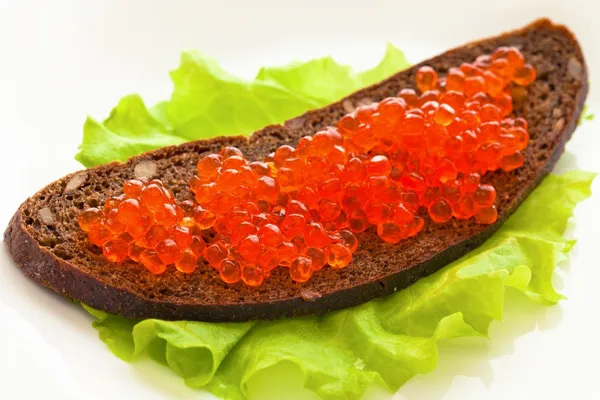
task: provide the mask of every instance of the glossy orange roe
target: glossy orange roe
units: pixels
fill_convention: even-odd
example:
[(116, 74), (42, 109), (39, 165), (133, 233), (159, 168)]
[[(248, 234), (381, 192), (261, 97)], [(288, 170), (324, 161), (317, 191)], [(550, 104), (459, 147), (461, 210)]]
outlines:
[[(250, 163), (233, 148), (225, 148), (217, 155), (209, 155), (199, 161), (198, 166), (218, 165), (216, 174), (202, 175), (203, 169), (198, 167), (198, 176), (192, 179), (191, 189), (197, 193), (203, 185), (215, 185), (216, 195), (211, 199), (195, 196), (201, 207), (208, 210), (216, 210), (217, 220), (213, 226), (218, 236), (204, 251), (204, 257), (210, 265), (217, 270), (224, 281), (230, 283), (241, 281), (250, 286), (259, 286), (277, 266), (288, 268), (292, 279), (299, 282), (307, 281), (314, 271), (323, 268), (330, 259), (337, 265), (348, 264), (357, 245), (356, 237), (349, 231), (340, 232), (336, 226), (343, 224), (342, 207), (339, 203), (342, 186), (340, 178), (324, 179), (330, 174), (328, 168), (333, 164), (324, 157), (335, 153), (333, 158), (343, 165), (347, 160), (344, 149), (339, 145), (342, 136), (327, 130), (301, 141), (300, 150), (304, 158), (296, 157), (298, 150), (290, 146), (282, 146), (263, 163)], [(340, 260), (328, 257), (329, 250), (333, 245), (348, 246)], [(223, 174), (233, 176), (244, 173), (245, 177), (234, 186), (222, 178)], [(304, 173), (306, 162), (315, 163), (309, 174)], [(373, 171), (383, 167), (375, 163), (371, 166)], [(236, 156), (234, 165), (228, 160)], [(223, 164), (232, 167), (223, 171)], [(309, 178), (313, 185), (304, 185)], [(383, 172), (389, 172), (384, 165)]]
[[(90, 208), (80, 213), (78, 220), (80, 227), (86, 232), (91, 243), (102, 248), (104, 256), (109, 260), (115, 262), (122, 262), (128, 259), (139, 262), (154, 274), (162, 274), (170, 264), (182, 273), (190, 273), (195, 270), (206, 245), (200, 234), (202, 230), (213, 226), (208, 221), (214, 221), (214, 214), (189, 201), (177, 203), (172, 193), (166, 189), (161, 181), (142, 178), (125, 181), (123, 195), (107, 199), (102, 210), (95, 208)], [(200, 216), (201, 223), (196, 223), (195, 217)]]
[[(450, 69), (444, 78), (429, 66), (418, 68), (415, 78), (416, 90), (404, 88), (396, 96), (359, 108), (340, 119), (335, 127), (328, 127), (301, 139), (295, 148), (289, 145), (281, 146), (262, 161), (248, 162), (238, 148), (228, 147), (200, 159), (190, 187), (199, 206), (191, 202), (176, 203), (171, 194), (157, 181), (131, 180), (124, 185), (124, 196), (107, 200), (104, 210), (87, 209), (79, 217), (80, 226), (88, 235), (91, 243), (101, 246), (106, 257), (112, 261), (137, 260), (154, 273), (163, 273), (167, 265), (174, 265), (180, 272), (192, 272), (201, 256), (217, 271), (224, 282), (258, 286), (277, 268), (286, 268), (294, 282), (305, 282), (318, 270), (328, 265), (333, 268), (344, 268), (350, 263), (359, 243), (354, 234), (373, 228), (384, 242), (395, 243), (418, 234), (426, 222), (421, 210), (429, 215), (430, 223), (443, 223), (453, 219), (475, 219), (478, 223), (491, 224), (497, 220), (495, 187), (481, 182), (481, 177), (491, 170), (511, 171), (522, 166), (529, 137), (527, 122), (521, 118), (509, 118), (513, 108), (510, 85), (529, 85), (535, 78), (535, 70), (516, 48), (500, 47), (491, 54)], [(199, 234), (204, 229), (212, 229), (216, 235), (207, 247)]]

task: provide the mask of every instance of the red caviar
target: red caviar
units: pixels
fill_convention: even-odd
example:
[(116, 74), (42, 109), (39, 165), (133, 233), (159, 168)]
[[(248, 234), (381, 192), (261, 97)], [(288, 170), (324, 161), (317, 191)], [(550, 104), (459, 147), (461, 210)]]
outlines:
[[(344, 268), (350, 263), (359, 243), (354, 234), (374, 227), (382, 240), (395, 243), (419, 234), (425, 223), (418, 210), (426, 210), (432, 223), (444, 223), (452, 218), (463, 219), (475, 218), (478, 223), (493, 224), (497, 219), (495, 187), (480, 181), (488, 171), (511, 171), (523, 165), (525, 159), (522, 153), (529, 141), (528, 124), (524, 119), (507, 117), (513, 110), (510, 85), (527, 85), (535, 80), (535, 70), (516, 48), (500, 47), (490, 55), (481, 55), (472, 63), (464, 63), (441, 76), (430, 66), (419, 67), (415, 77), (416, 90), (404, 88), (397, 95), (369, 105), (363, 105), (340, 119), (335, 127), (328, 127), (301, 139), (296, 148), (283, 144), (262, 161), (249, 162), (237, 147), (225, 147), (218, 153), (202, 157), (197, 164), (197, 174), (189, 182), (196, 201), (177, 202), (161, 182), (136, 179), (125, 182), (123, 196), (108, 199), (102, 209), (87, 209), (78, 216), (79, 223), (91, 243), (101, 247), (107, 259), (118, 262), (128, 259), (138, 261), (153, 273), (162, 274), (170, 264), (183, 273), (193, 273), (201, 258), (217, 271), (224, 282), (231, 284), (241, 281), (248, 286), (259, 286), (276, 267), (287, 268), (293, 281), (304, 282), (323, 267)], [(216, 235), (208, 245), (202, 236), (204, 230), (214, 231)]]
[[(205, 243), (199, 234), (202, 229), (211, 228), (211, 218), (207, 211), (189, 201), (177, 203), (172, 193), (166, 189), (160, 180), (133, 179), (124, 183), (125, 198), (109, 198), (105, 204), (103, 213), (93, 207), (80, 214), (78, 218), (80, 226), (87, 232), (91, 243), (102, 248), (103, 253), (109, 261), (120, 262), (130, 259), (140, 263), (153, 273), (162, 274), (168, 265), (174, 265), (180, 272), (191, 273), (196, 269), (200, 256), (204, 253)], [(120, 233), (121, 225), (127, 233)]]

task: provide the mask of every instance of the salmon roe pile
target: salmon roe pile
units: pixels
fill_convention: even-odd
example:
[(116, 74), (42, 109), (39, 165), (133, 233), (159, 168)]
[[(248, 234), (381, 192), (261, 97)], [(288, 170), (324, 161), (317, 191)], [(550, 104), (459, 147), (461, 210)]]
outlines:
[(102, 209), (90, 208), (79, 214), (78, 221), (83, 231), (87, 232), (89, 242), (102, 248), (104, 256), (112, 262), (122, 262), (128, 258), (143, 265), (153, 274), (162, 274), (168, 265), (173, 265), (181, 272), (190, 273), (195, 270), (206, 246), (201, 234), (202, 230), (212, 225), (215, 215), (190, 201), (176, 202), (173, 195), (160, 180), (150, 180), (142, 178), (127, 181), (124, 185), (124, 194), (107, 199)]
[(334, 268), (342, 268), (349, 264), (358, 242), (353, 233), (336, 223), (342, 209), (335, 201), (337, 193), (330, 193), (334, 188), (323, 188), (318, 194), (307, 191), (311, 189), (303, 179), (297, 186), (290, 186), (299, 170), (295, 169), (288, 172), (283, 165), (289, 165), (290, 160), (280, 163), (280, 153), (288, 151), (287, 147), (280, 148), (276, 153), (274, 162), (248, 162), (237, 147), (226, 147), (220, 153), (206, 156), (199, 161), (197, 167), (198, 173), (189, 184), (197, 202), (202, 206), (213, 211), (217, 216), (213, 227), (217, 234), (204, 253), (205, 260), (220, 272), (221, 278), (230, 284), (240, 280), (251, 286), (259, 286), (270, 271), (279, 266), (289, 268), (289, 274), (294, 281), (306, 282), (313, 272), (322, 268), (327, 264)]
[[(117, 262), (127, 259), (140, 262), (155, 274), (163, 273), (168, 265), (174, 265), (180, 272), (191, 273), (202, 256), (227, 284), (241, 281), (250, 286), (259, 286), (276, 267), (287, 268), (293, 281), (304, 282), (322, 267), (343, 268), (349, 264), (359, 244), (355, 234), (374, 226), (380, 239), (394, 244), (419, 233), (425, 222), (419, 211), (424, 209), (434, 223), (473, 218), (480, 224), (493, 224), (497, 219), (495, 187), (481, 182), (481, 176), (495, 170), (511, 171), (524, 165), (522, 152), (529, 142), (528, 123), (522, 118), (509, 118), (513, 105), (510, 89), (513, 85), (526, 86), (535, 80), (535, 70), (515, 47), (499, 47), (491, 55), (481, 55), (472, 63), (449, 69), (443, 78), (429, 66), (420, 66), (415, 75), (416, 90), (403, 88), (396, 96), (357, 109), (341, 118), (336, 125), (300, 139), (296, 148), (285, 144), (261, 161), (249, 162), (236, 147), (225, 147), (219, 153), (205, 156), (197, 163), (197, 174), (189, 183), (197, 203), (186, 201), (178, 203), (160, 181), (134, 180), (126, 182), (123, 196), (108, 199), (103, 210), (88, 209), (79, 216), (80, 227), (88, 233), (89, 241), (101, 247), (107, 259)], [(207, 246), (201, 236), (203, 230), (212, 230), (214, 237)]]

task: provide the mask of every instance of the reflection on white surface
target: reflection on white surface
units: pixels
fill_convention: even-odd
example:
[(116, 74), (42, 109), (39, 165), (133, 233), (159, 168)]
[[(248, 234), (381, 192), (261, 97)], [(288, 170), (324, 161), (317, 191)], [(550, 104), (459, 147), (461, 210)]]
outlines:
[[(118, 1), (91, 2), (69, 1), (36, 2), (0, 0), (0, 111), (0, 160), (4, 185), (0, 202), (0, 228), (4, 228), (21, 201), (47, 183), (80, 167), (73, 159), (81, 134), (81, 126), (88, 112), (101, 120), (122, 94), (139, 91), (150, 103), (169, 96), (171, 86), (166, 72), (177, 65), (179, 50), (196, 47), (220, 60), (226, 69), (250, 78), (261, 64), (275, 65), (329, 54), (362, 70), (379, 61), (388, 40), (406, 50), (410, 60), (417, 60), (460, 43), (524, 24), (546, 14), (570, 25), (582, 40), (594, 82), (600, 82), (600, 50), (597, 46), (599, 5), (585, 0), (561, 1), (511, 0), (480, 6), (479, 1), (459, 0), (432, 6), (431, 2), (373, 1), (367, 2), (307, 0), (303, 2), (257, 1), (224, 5), (220, 2)], [(401, 389), (395, 399), (498, 399), (571, 398), (574, 386), (587, 393), (586, 398), (600, 397), (595, 371), (586, 361), (600, 359), (597, 312), (600, 296), (596, 249), (600, 232), (599, 196), (578, 206), (572, 234), (579, 239), (562, 284), (569, 300), (556, 307), (539, 307), (512, 297), (503, 323), (492, 323), (489, 342), (483, 339), (454, 340), (441, 343), (439, 367), (431, 374), (416, 377)], [(2, 248), (0, 252), (0, 341), (4, 349), (0, 355), (0, 398), (89, 399), (195, 399), (212, 397), (188, 388), (170, 370), (147, 361), (128, 365), (108, 352), (91, 326), (91, 318), (76, 306), (25, 279)], [(569, 153), (559, 162), (558, 170), (577, 168), (599, 171), (600, 97), (594, 88), (588, 100), (598, 119), (583, 124), (567, 147)], [(260, 385), (260, 379), (277, 379), (277, 371), (268, 371), (249, 385), (254, 399), (281, 398), (284, 385)], [(368, 399), (389, 398), (382, 389), (369, 390)], [(300, 389), (301, 379), (297, 370), (293, 386)]]

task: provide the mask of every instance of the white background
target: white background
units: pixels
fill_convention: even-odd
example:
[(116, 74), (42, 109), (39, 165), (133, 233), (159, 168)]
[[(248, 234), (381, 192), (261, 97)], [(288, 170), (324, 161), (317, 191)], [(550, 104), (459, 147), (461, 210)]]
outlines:
[[(470, 40), (524, 25), (537, 17), (549, 16), (570, 26), (581, 40), (591, 72), (592, 89), (588, 102), (598, 117), (594, 123), (586, 122), (576, 133), (558, 169), (581, 168), (600, 172), (598, 131), (600, 127), (600, 92), (592, 84), (600, 82), (600, 8), (597, 1), (503, 0), (484, 5), (482, 1), (327, 1), (304, 0), (284, 5), (284, 1), (84, 1), (0, 1), (0, 222), (2, 230), (20, 203), (44, 185), (81, 167), (73, 160), (86, 114), (103, 119), (121, 95), (138, 91), (149, 103), (169, 96), (171, 88), (167, 72), (177, 66), (180, 49), (197, 48), (217, 58), (230, 71), (250, 78), (260, 65), (275, 65), (329, 54), (360, 69), (372, 66), (381, 59), (387, 40), (403, 48), (412, 62)], [(490, 340), (449, 341), (441, 345), (439, 367), (433, 373), (414, 379), (401, 389), (394, 399), (521, 399), (600, 398), (595, 362), (600, 358), (598, 307), (600, 303), (600, 274), (597, 263), (597, 240), (600, 236), (600, 195), (579, 206), (569, 234), (580, 238), (564, 279), (557, 279), (557, 285), (570, 299), (553, 308), (539, 307), (511, 299), (504, 322), (491, 324)], [(130, 366), (113, 356), (97, 338), (86, 313), (25, 279), (14, 266), (2, 246), (0, 256), (0, 399), (115, 399), (210, 398), (206, 394), (186, 388), (169, 370), (144, 361)], [(271, 398), (288, 398), (290, 385), (300, 391), (300, 381), (281, 384), (277, 371), (270, 371), (259, 379), (270, 381)], [(368, 398), (391, 398), (379, 389), (370, 390)], [(256, 392), (253, 384), (254, 399), (268, 398), (267, 392)], [(313, 398), (299, 391), (298, 398)]]

